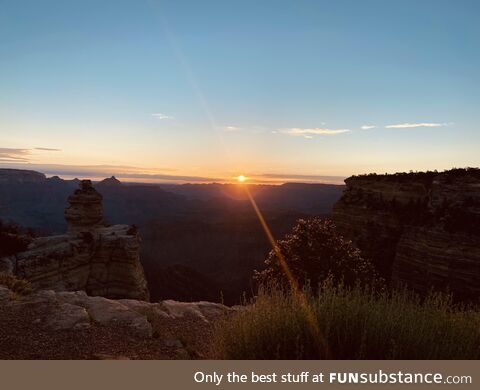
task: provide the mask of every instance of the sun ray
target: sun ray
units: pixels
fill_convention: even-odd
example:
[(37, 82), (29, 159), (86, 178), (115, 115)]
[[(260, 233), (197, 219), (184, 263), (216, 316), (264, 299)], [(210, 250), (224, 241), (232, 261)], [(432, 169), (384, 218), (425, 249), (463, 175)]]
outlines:
[(281, 268), (288, 280), (294, 294), (299, 300), (300, 305), (306, 316), (307, 320), (320, 352), (323, 353), (326, 358), (331, 358), (330, 350), (327, 342), (320, 329), (313, 309), (309, 303), (305, 294), (299, 286), (298, 282), (292, 273), (280, 249), (277, 244), (269, 227), (249, 190), (248, 185), (246, 185), (245, 188), (248, 198), (259, 220), (273, 250), (279, 262)]

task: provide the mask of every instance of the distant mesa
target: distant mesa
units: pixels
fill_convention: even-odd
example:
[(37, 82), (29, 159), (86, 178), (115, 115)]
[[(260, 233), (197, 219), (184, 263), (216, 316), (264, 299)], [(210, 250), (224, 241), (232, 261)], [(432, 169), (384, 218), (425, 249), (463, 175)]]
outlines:
[(7, 183), (18, 183), (16, 184), (24, 183), (28, 183), (30, 182), (35, 183), (42, 182), (46, 180), (46, 176), (43, 174), (35, 171), (15, 169), (4, 168), (0, 170), (0, 184)]
[(110, 178), (107, 178), (99, 182), (96, 186), (104, 187), (108, 186), (111, 187), (118, 186), (122, 185), (121, 181), (116, 178), (115, 176), (111, 176)]
[(58, 176), (56, 175), (51, 177), (48, 180), (52, 182), (57, 182), (59, 183), (64, 181)]

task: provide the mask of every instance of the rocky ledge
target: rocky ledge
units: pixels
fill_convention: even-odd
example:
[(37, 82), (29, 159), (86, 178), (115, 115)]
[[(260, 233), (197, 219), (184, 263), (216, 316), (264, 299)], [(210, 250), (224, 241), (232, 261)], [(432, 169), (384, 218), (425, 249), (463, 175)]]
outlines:
[[(14, 293), (6, 287), (0, 285), (0, 358), (66, 358), (199, 358), (209, 354), (208, 339), (213, 333), (213, 323), (235, 310), (219, 304), (206, 302), (183, 303), (170, 300), (154, 303), (129, 299), (114, 300), (101, 297), (89, 297), (84, 291), (64, 292), (49, 290), (41, 290), (22, 296)], [(46, 344), (38, 349), (38, 343)]]

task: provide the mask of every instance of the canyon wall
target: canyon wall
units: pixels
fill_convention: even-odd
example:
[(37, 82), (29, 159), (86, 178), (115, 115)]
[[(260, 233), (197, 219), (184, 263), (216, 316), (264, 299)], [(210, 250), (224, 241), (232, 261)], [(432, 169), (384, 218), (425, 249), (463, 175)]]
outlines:
[(427, 292), (431, 287), (452, 291), (458, 298), (475, 299), (480, 295), (480, 169), (456, 169), (440, 173), (435, 172), (385, 175), (369, 175), (349, 177), (346, 181), (346, 188), (341, 198), (334, 207), (333, 218), (342, 233), (354, 241), (366, 257), (370, 258), (384, 277), (396, 285), (405, 284), (421, 292)]

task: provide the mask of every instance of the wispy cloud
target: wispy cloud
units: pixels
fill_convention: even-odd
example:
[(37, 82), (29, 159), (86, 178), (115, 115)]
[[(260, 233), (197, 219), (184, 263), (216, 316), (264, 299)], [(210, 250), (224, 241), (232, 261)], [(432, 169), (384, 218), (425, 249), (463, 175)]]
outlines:
[(248, 174), (247, 172), (247, 176), (251, 182), (264, 183), (278, 184), (283, 183), (290, 183), (294, 182), (299, 183), (315, 183), (338, 184), (344, 184), (345, 176), (338, 176), (318, 175), (283, 173), (256, 173)]
[(315, 136), (324, 135), (336, 135), (348, 132), (350, 132), (350, 129), (341, 129), (319, 128), (290, 128), (281, 132), (294, 136), (302, 136), (305, 138), (310, 139)]
[(228, 132), (236, 132), (241, 130), (241, 128), (236, 126), (228, 125), (230, 126), (224, 126), (222, 129), (223, 131)]
[(27, 162), (29, 161), (28, 157), (30, 154), (30, 150), (28, 149), (16, 148), (0, 148), (0, 162)]
[(161, 120), (170, 119), (174, 119), (174, 117), (173, 116), (162, 113), (152, 113), (154, 114), (150, 114), (154, 117)]
[(375, 128), (378, 126), (374, 125), (370, 125), (366, 124), (368, 125), (362, 125), (361, 128), (362, 130), (366, 130)]
[(36, 149), (34, 150), (45, 151), (58, 152), (62, 151), (61, 149), (53, 148), (37, 147), (33, 149)]
[(406, 122), (406, 123), (388, 125), (384, 127), (387, 128), (409, 128), (428, 127), (442, 127), (450, 125), (447, 123), (433, 123), (429, 122), (413, 123)]

